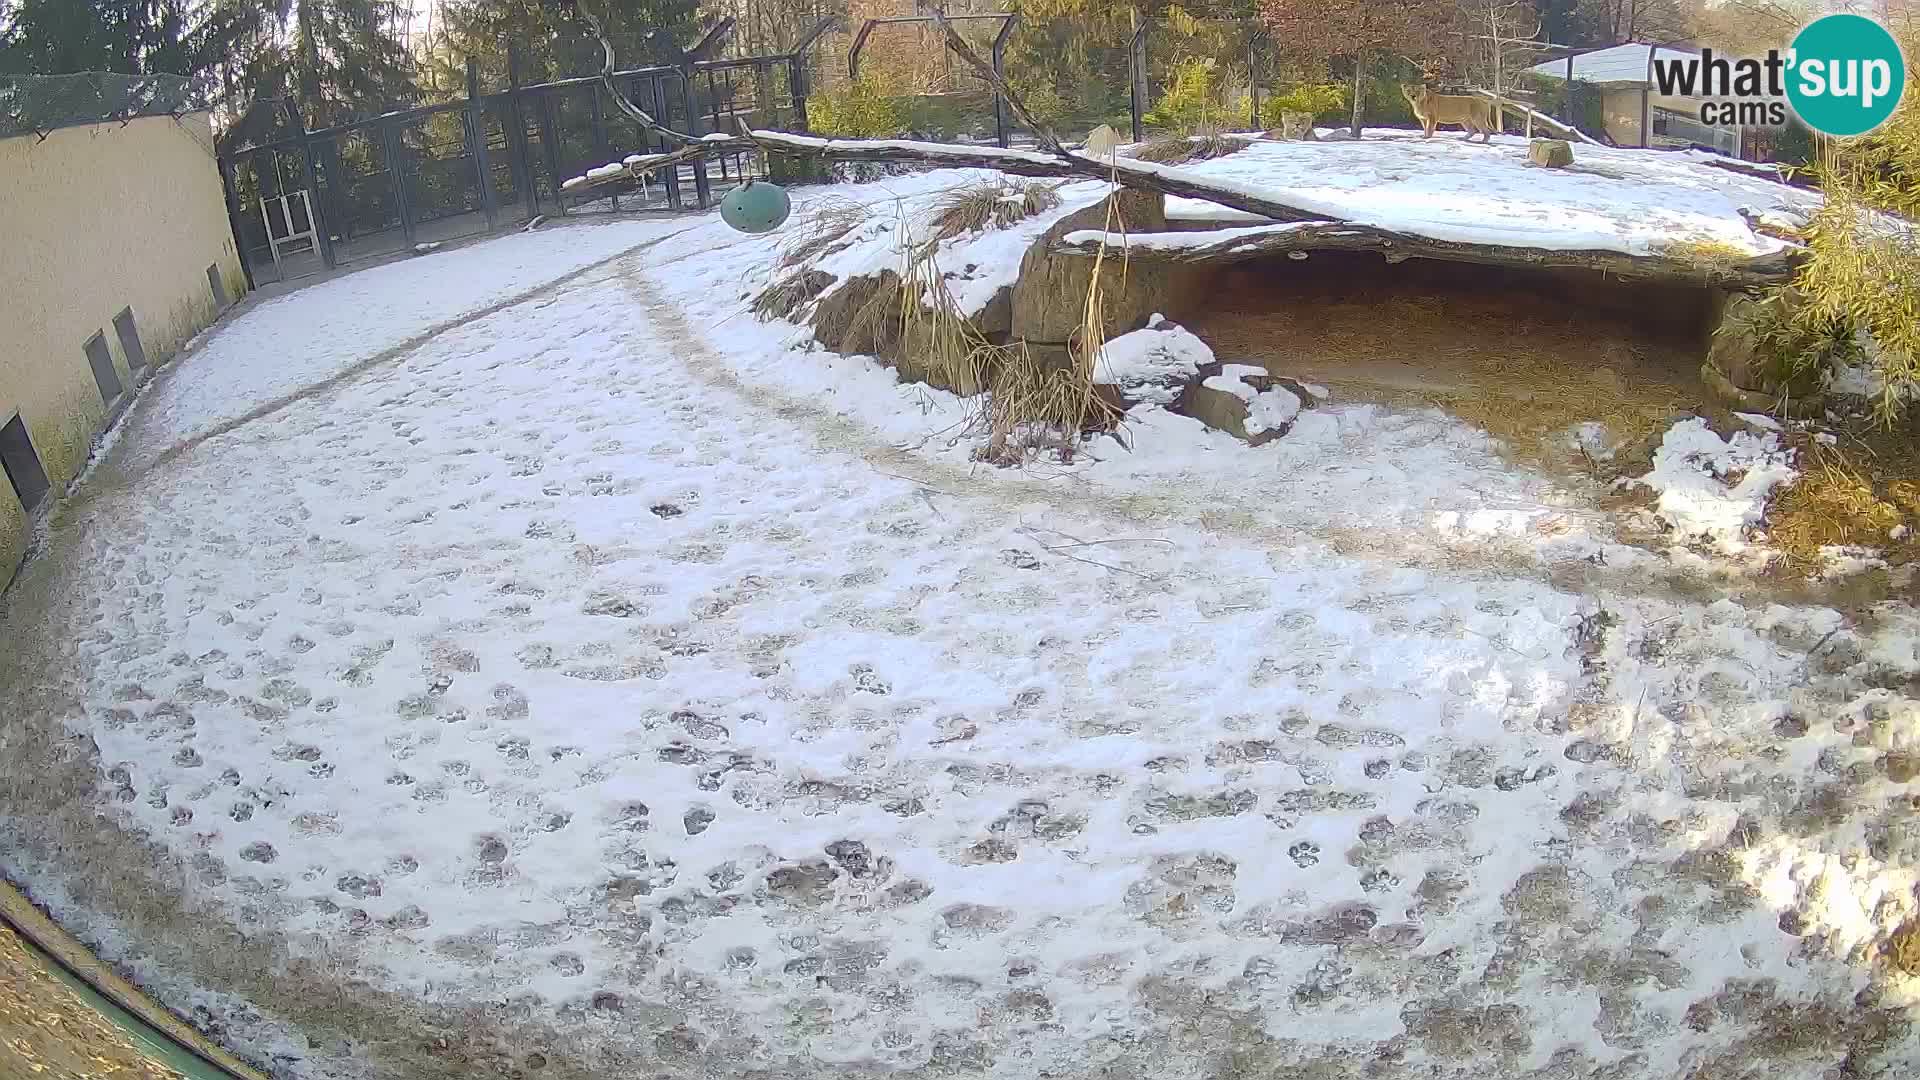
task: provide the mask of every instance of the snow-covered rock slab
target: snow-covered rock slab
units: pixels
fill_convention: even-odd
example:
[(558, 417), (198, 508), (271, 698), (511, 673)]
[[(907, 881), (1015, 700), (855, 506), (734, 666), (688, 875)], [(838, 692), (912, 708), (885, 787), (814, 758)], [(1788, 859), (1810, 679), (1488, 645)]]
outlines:
[(1263, 368), (1250, 365), (1228, 363), (1203, 378), (1197, 386), (1191, 386), (1181, 405), (1182, 411), (1209, 426), (1244, 440), (1251, 446), (1261, 446), (1287, 433), (1303, 408), (1303, 399), (1289, 390)]
[(1168, 406), (1178, 400), (1184, 385), (1202, 368), (1214, 362), (1214, 353), (1202, 340), (1184, 328), (1156, 313), (1145, 328), (1122, 335), (1107, 342), (1096, 362), (1095, 384), (1115, 386), (1126, 402)]
[[(1755, 234), (1741, 214), (1742, 208), (1783, 220), (1803, 221), (1821, 203), (1819, 194), (1708, 165), (1692, 155), (1582, 145), (1574, 166), (1556, 170), (1526, 168), (1527, 140), (1504, 135), (1483, 146), (1443, 136), (1428, 140), (1415, 133), (1375, 130), (1358, 142), (1262, 141), (1227, 157), (1180, 166), (1181, 171), (1262, 190), (1327, 216), (1444, 241), (1655, 255), (1675, 241), (1709, 242), (1757, 256), (1779, 252), (1783, 241)], [(1199, 200), (1170, 198), (1168, 217), (1250, 225), (1258, 219)]]

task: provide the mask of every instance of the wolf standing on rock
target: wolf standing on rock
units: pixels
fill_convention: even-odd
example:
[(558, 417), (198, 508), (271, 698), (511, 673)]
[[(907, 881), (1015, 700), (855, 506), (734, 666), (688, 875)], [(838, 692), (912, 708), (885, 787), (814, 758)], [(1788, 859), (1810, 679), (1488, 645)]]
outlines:
[(1459, 125), (1467, 130), (1466, 139), (1470, 140), (1476, 134), (1482, 136), (1483, 142), (1490, 142), (1491, 136), (1499, 128), (1492, 103), (1482, 98), (1465, 95), (1438, 95), (1425, 84), (1408, 83), (1401, 86), (1403, 94), (1409, 103), (1416, 118), (1422, 125), (1426, 138), (1431, 138), (1439, 124)]

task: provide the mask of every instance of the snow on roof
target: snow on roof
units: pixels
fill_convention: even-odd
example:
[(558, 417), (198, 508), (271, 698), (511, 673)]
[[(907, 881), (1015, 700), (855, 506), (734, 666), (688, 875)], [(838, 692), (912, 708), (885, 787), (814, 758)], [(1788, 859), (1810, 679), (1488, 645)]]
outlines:
[[(1658, 46), (1642, 43), (1629, 43), (1573, 56), (1574, 80), (1594, 83), (1628, 83), (1639, 85), (1648, 83), (1649, 53), (1657, 49), (1660, 56), (1678, 56), (1693, 55), (1693, 50), (1670, 46)], [(1535, 65), (1532, 69), (1537, 75), (1564, 80), (1567, 75), (1567, 58), (1560, 58)]]

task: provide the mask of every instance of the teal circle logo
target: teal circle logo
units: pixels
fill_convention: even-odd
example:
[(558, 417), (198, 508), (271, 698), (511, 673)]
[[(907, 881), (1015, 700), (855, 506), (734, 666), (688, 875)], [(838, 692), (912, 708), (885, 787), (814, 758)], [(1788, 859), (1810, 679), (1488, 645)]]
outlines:
[(1791, 70), (1787, 83), (1787, 96), (1796, 114), (1814, 131), (1837, 137), (1860, 135), (1876, 129), (1891, 116), (1905, 89), (1907, 70), (1899, 45), (1890, 33), (1875, 20), (1852, 14), (1831, 14), (1811, 22), (1794, 39), (1788, 62)]

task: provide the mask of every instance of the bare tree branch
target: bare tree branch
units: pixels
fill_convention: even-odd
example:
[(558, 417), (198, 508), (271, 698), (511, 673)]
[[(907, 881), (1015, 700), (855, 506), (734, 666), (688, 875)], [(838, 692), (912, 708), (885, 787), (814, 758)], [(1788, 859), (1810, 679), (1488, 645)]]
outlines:
[(931, 17), (935, 26), (942, 32), (947, 47), (963, 60), (1001, 96), (1018, 119), (1033, 132), (1040, 145), (1052, 153), (1065, 158), (1073, 157), (1063, 146), (1049, 126), (1039, 121), (1027, 108), (1022, 98), (960, 35), (946, 16), (943, 5), (934, 9)]
[(642, 128), (653, 132), (668, 141), (683, 145), (694, 144), (703, 141), (667, 127), (632, 102), (618, 89), (613, 79), (616, 61), (614, 49), (599, 19), (586, 4), (571, 0), (564, 0), (589, 27), (602, 47), (603, 57), (600, 79), (616, 106)]

